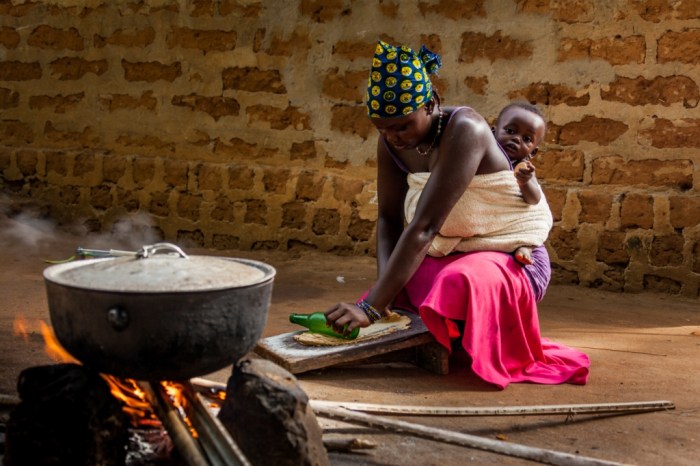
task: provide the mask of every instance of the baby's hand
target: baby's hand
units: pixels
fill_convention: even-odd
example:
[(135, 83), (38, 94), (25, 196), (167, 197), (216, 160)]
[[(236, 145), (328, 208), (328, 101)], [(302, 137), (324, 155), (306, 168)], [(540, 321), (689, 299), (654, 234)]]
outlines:
[(532, 252), (530, 248), (522, 246), (517, 249), (514, 254), (516, 260), (520, 263), (526, 265), (533, 265), (532, 256)]
[(519, 163), (515, 166), (514, 171), (515, 176), (517, 181), (519, 185), (523, 185), (529, 182), (534, 175), (535, 171), (535, 166), (528, 160)]

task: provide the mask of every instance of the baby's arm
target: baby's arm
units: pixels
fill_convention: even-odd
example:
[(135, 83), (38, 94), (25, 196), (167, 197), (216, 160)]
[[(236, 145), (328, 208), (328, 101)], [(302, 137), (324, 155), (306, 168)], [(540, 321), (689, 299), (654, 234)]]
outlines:
[(535, 205), (539, 203), (541, 198), (541, 191), (535, 175), (535, 166), (528, 160), (517, 164), (514, 169), (514, 173), (522, 195), (525, 202), (530, 205)]

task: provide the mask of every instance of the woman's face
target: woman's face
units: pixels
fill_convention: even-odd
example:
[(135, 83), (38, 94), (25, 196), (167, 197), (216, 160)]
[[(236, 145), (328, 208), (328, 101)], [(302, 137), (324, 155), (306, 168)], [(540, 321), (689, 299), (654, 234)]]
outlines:
[(423, 142), (430, 130), (432, 122), (428, 107), (427, 105), (405, 116), (390, 118), (371, 118), (372, 122), (379, 132), (394, 150), (405, 150), (414, 149)]

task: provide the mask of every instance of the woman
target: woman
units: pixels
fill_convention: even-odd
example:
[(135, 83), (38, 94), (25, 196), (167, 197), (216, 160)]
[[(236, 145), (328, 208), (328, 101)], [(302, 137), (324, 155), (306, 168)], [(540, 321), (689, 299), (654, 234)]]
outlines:
[(507, 157), (499, 147), (486, 121), (472, 109), (465, 107), (441, 107), (439, 97), (433, 90), (428, 75), (440, 67), (440, 58), (423, 47), (418, 55), (407, 46), (395, 47), (379, 40), (370, 73), (367, 97), (368, 114), (379, 133), (377, 153), (378, 166), (377, 281), (364, 298), (355, 303), (339, 303), (324, 312), (335, 329), (364, 327), (381, 318), (391, 306), (407, 308), (418, 312), (428, 328), (440, 343), (450, 350), (452, 339), (462, 337), (462, 344), (472, 359), (472, 369), (485, 380), (502, 388), (515, 381), (546, 383), (586, 383), (589, 363), (585, 354), (540, 339), (535, 298), (526, 273), (510, 254), (495, 251), (511, 251), (523, 244), (538, 246), (544, 242), (551, 227), (551, 215), (544, 205), (529, 206), (522, 200)]

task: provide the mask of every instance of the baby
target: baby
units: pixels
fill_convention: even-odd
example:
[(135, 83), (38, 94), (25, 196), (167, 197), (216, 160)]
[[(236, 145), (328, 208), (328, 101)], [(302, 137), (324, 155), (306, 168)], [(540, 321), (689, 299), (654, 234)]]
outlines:
[[(538, 146), (545, 136), (546, 124), (543, 114), (537, 106), (524, 102), (516, 102), (507, 105), (500, 112), (492, 129), (498, 142), (509, 158), (514, 167), (514, 173), (522, 195), (525, 202), (532, 205), (539, 203), (542, 197), (542, 193), (535, 174), (535, 167), (531, 161), (538, 151)], [(514, 254), (517, 261), (527, 265), (533, 264), (531, 247), (518, 247)]]

